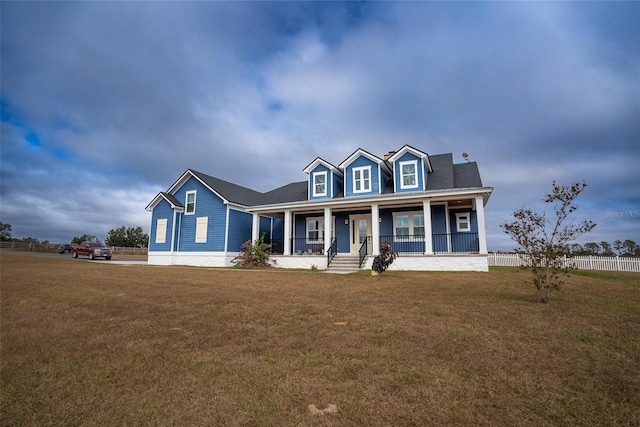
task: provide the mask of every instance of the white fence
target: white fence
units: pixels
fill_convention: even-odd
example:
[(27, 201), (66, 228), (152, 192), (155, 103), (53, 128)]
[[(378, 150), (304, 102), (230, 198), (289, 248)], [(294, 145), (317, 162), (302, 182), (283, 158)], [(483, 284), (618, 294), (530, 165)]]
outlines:
[[(571, 264), (572, 268), (583, 270), (625, 271), (628, 272), (640, 272), (640, 258), (632, 257), (606, 256), (576, 256), (565, 260), (564, 264), (565, 268)], [(520, 255), (516, 254), (489, 253), (488, 256), (488, 262), (489, 266), (506, 266), (519, 267), (522, 263)]]

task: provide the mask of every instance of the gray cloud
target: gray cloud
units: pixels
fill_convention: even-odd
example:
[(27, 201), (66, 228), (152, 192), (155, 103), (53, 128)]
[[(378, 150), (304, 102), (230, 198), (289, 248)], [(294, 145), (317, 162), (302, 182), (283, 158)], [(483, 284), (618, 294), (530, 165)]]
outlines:
[[(496, 188), (487, 208), (490, 250), (513, 246), (497, 226), (521, 205), (537, 206), (555, 178), (562, 184), (584, 179), (590, 184), (582, 199), (581, 214), (600, 224), (586, 240), (640, 239), (638, 219), (624, 213), (639, 210), (640, 104), (640, 5), (633, 3), (215, 3), (11, 3), (2, 4), (2, 221), (12, 223), (15, 236), (63, 241), (86, 232), (100, 235), (122, 224), (149, 227), (144, 205), (160, 190), (169, 186), (188, 167), (264, 191), (305, 177), (300, 170), (318, 155), (337, 164), (360, 146), (379, 155), (408, 143), (435, 154), (451, 151), (460, 162), (463, 150), (479, 163), (485, 184)], [(68, 211), (87, 211), (81, 220), (69, 220)]]

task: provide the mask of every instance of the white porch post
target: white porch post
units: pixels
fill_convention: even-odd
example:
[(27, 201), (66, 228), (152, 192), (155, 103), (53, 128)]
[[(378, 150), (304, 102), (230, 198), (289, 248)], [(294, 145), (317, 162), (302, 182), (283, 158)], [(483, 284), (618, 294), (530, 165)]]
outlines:
[(285, 213), (284, 220), (284, 234), (283, 251), (283, 255), (291, 255), (291, 229), (292, 219), (290, 210), (285, 210), (284, 215)]
[(423, 203), (424, 227), (425, 250), (425, 254), (429, 255), (433, 255), (433, 248), (432, 241), (433, 243), (432, 232), (431, 213), (430, 204), (430, 200), (424, 200)]
[(452, 248), (451, 241), (452, 228), (451, 227), (450, 220), (449, 203), (445, 201), (445, 221), (447, 233), (446, 237), (447, 239), (447, 253), (451, 253)]
[(379, 255), (380, 251), (380, 244), (379, 209), (378, 204), (371, 204), (372, 220), (372, 255)]
[(325, 207), (324, 210), (324, 252), (326, 253), (329, 249), (331, 245), (333, 232), (332, 228), (333, 226), (331, 207)]
[(252, 242), (258, 240), (259, 236), (260, 222), (260, 218), (259, 214), (255, 213), (253, 213), (252, 224), (252, 239), (251, 237)]
[(488, 254), (487, 248), (486, 237), (485, 220), (484, 211), (483, 196), (475, 196), (475, 202), (476, 212), (478, 233), (479, 247), (479, 254)]

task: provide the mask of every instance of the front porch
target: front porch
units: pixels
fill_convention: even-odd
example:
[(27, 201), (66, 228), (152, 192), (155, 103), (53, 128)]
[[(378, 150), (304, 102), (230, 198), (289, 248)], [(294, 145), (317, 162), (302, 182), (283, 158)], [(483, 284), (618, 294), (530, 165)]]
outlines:
[[(421, 270), (444, 271), (488, 271), (486, 255), (479, 255), (479, 242), (477, 233), (432, 234), (431, 239), (433, 253), (425, 253), (426, 244), (424, 235), (408, 235), (404, 236), (380, 235), (375, 246), (373, 236), (365, 236), (359, 246), (357, 255), (354, 259), (354, 270), (361, 269), (370, 269), (375, 256), (374, 247), (379, 248), (382, 241), (391, 241), (392, 250), (399, 252), (399, 256), (389, 270)], [(310, 241), (305, 238), (291, 238), (288, 243), (290, 255), (285, 255), (285, 243), (281, 240), (271, 241), (273, 258), (277, 261), (277, 266), (287, 268), (300, 268), (309, 269), (313, 266), (321, 270), (328, 270), (336, 257), (351, 257), (346, 253), (341, 254), (337, 252), (338, 242), (334, 239), (328, 250), (324, 251), (325, 244), (324, 240), (316, 240)]]

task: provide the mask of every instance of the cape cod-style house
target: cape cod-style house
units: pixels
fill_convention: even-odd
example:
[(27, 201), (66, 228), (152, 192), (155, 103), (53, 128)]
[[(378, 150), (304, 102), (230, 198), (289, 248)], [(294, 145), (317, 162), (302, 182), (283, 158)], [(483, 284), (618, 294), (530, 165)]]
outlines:
[(245, 241), (257, 239), (264, 234), (266, 242), (271, 243), (277, 267), (333, 269), (337, 268), (364, 269), (370, 268), (374, 256), (378, 254), (381, 241), (389, 241), (399, 256), (389, 269), (408, 270), (447, 270), (488, 271), (484, 208), (494, 188), (483, 186), (476, 162), (454, 163), (451, 153), (432, 155), (408, 145), (380, 157), (359, 148), (337, 166), (319, 157), (304, 167), (307, 181), (297, 182), (263, 193), (190, 169), (186, 170), (167, 190), (158, 194), (145, 209), (152, 212), (148, 264), (160, 265), (229, 266)]

